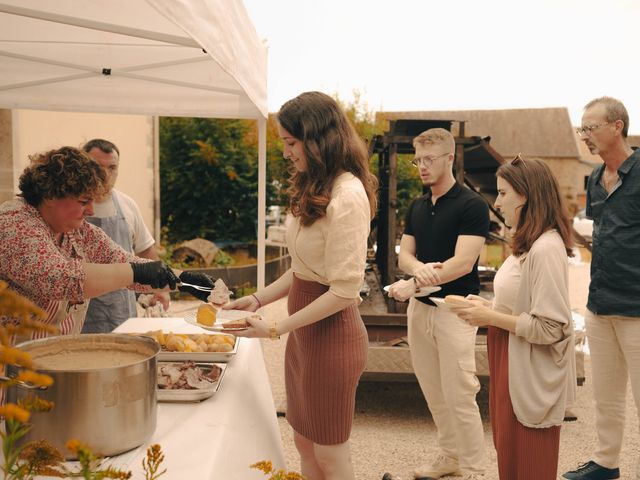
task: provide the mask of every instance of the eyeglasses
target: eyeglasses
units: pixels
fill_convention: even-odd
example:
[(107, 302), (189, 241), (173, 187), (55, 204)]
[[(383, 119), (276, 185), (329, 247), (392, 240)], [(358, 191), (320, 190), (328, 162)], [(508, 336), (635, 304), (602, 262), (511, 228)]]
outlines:
[(587, 126), (576, 128), (576, 133), (581, 137), (586, 137), (591, 135), (593, 131), (603, 126), (610, 124), (612, 122), (605, 122), (599, 124)]
[(425, 157), (418, 158), (414, 158), (411, 162), (413, 166), (417, 167), (426, 166), (431, 166), (437, 159), (442, 157), (445, 156), (450, 155), (450, 153), (443, 153), (443, 154), (432, 157), (425, 156)]

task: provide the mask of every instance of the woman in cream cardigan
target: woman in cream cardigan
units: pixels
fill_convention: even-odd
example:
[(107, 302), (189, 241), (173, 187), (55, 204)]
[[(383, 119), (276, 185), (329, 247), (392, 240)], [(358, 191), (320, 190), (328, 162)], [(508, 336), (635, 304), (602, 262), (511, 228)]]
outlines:
[(557, 182), (547, 165), (538, 160), (518, 158), (504, 164), (497, 171), (497, 198), (495, 204), (510, 229), (512, 255), (507, 258), (497, 273), (494, 282), (495, 297), (492, 304), (476, 296), (469, 296), (475, 306), (457, 310), (459, 317), (476, 326), (488, 326), (488, 344), (490, 375), (490, 415), (500, 478), (506, 480), (556, 480), (560, 432), (566, 405), (572, 403), (575, 393), (574, 335), (568, 293), (568, 267), (567, 256), (571, 254), (571, 235), (570, 222), (562, 201)]

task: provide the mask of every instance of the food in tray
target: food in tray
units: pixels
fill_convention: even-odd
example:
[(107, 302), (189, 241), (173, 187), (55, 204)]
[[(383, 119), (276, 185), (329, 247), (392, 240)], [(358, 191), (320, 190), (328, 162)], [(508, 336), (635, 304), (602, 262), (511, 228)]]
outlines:
[(233, 335), (223, 334), (175, 334), (170, 332), (166, 333), (161, 330), (145, 332), (143, 335), (153, 338), (161, 345), (163, 351), (174, 352), (231, 352), (235, 345), (236, 339)]
[(207, 303), (203, 303), (198, 307), (196, 315), (197, 322), (203, 325), (208, 326), (213, 326), (216, 321), (217, 312), (215, 308), (211, 304)]
[(231, 290), (227, 287), (222, 279), (217, 279), (214, 284), (214, 287), (211, 292), (207, 300), (215, 305), (221, 306), (229, 302), (230, 298), (232, 294)]
[(165, 363), (161, 362), (158, 366), (157, 374), (158, 388), (163, 389), (180, 389), (187, 390), (212, 388), (220, 376), (222, 371), (221, 367), (215, 364), (210, 364), (211, 368), (205, 370), (191, 361), (179, 363)]
[(445, 303), (453, 307), (470, 307), (474, 304), (468, 300), (464, 296), (458, 295), (447, 295), (444, 299)]

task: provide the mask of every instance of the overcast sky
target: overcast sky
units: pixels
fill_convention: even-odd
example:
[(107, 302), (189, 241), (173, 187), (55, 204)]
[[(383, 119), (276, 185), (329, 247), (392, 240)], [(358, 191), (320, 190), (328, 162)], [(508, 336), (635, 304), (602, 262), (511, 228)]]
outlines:
[(579, 124), (584, 104), (596, 96), (609, 95), (621, 99), (629, 111), (631, 133), (640, 134), (640, 90), (638, 54), (640, 50), (640, 1), (635, 0), (326, 0), (243, 0), (259, 34), (269, 45), (268, 81), (269, 111), (277, 111), (283, 102), (306, 90), (320, 90), (348, 101), (353, 99), (353, 90), (359, 91), (369, 109), (374, 111), (437, 110), (503, 108), (568, 107), (573, 123)]

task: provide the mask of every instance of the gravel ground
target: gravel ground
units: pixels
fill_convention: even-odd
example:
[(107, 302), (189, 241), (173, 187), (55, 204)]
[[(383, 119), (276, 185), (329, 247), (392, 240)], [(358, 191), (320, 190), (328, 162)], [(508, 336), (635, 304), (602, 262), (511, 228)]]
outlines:
[[(437, 452), (435, 429), (424, 399), (417, 383), (361, 382), (357, 394), (355, 421), (351, 439), (352, 455), (357, 478), (362, 480), (381, 479), (384, 472), (390, 472), (403, 480), (412, 479), (413, 469), (426, 461)], [(586, 381), (578, 390), (578, 398), (573, 410), (578, 416), (578, 421), (565, 423), (562, 429), (559, 468), (560, 474), (589, 459), (595, 445), (594, 412), (591, 381), (590, 362), (587, 354), (585, 361)], [(634, 479), (635, 466), (640, 451), (638, 418), (629, 389), (627, 393), (627, 423), (620, 465), (622, 479)], [(280, 341), (263, 341), (265, 360), (271, 381), (276, 409), (280, 412), (286, 411), (286, 405), (283, 376), (283, 361), (286, 339), (284, 335)], [(576, 311), (583, 313), (586, 302), (589, 277), (589, 264), (584, 263), (570, 266), (571, 304)], [(488, 384), (484, 380), (478, 399), (484, 424), (488, 456), (486, 480), (498, 480), (495, 451), (492, 443), (488, 412)], [(279, 418), (286, 461), (289, 469), (299, 471), (300, 463), (293, 441), (292, 430), (284, 418)], [(267, 318), (280, 318), (286, 314), (286, 302), (282, 300), (264, 309)]]

